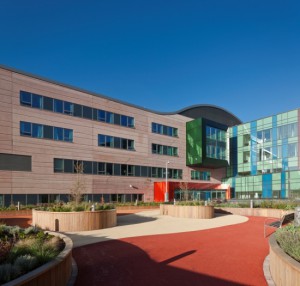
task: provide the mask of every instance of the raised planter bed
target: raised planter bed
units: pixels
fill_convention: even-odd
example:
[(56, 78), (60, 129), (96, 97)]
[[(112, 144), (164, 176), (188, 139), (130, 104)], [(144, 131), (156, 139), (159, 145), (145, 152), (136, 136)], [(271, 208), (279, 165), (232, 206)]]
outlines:
[(0, 217), (7, 217), (24, 216), (31, 216), (32, 214), (32, 210), (30, 209), (26, 210), (10, 210), (0, 211)]
[(64, 235), (55, 233), (50, 233), (54, 235), (59, 236), (64, 240), (65, 244), (65, 248), (56, 258), (51, 261), (20, 277), (2, 285), (3, 286), (17, 286), (22, 285), (22, 286), (45, 285), (53, 286), (60, 285), (67, 285), (72, 273), (72, 250), (73, 244), (71, 239)]
[(192, 206), (172, 205), (167, 205), (161, 204), (160, 207), (160, 214), (163, 215), (169, 215), (174, 217), (183, 218), (187, 218), (206, 219), (210, 219), (214, 217), (214, 207), (212, 206)]
[(54, 212), (46, 211), (32, 210), (32, 225), (42, 227), (40, 228), (55, 231), (67, 232), (70, 231), (84, 231), (108, 228), (116, 226), (117, 221), (116, 216), (116, 209), (110, 210), (92, 211), (70, 212)]
[(300, 286), (300, 263), (295, 260), (285, 253), (276, 242), (275, 234), (271, 235), (269, 240), (270, 252), (269, 256), (270, 260), (270, 270), (272, 278), (276, 286)]
[(226, 213), (238, 215), (247, 216), (260, 216), (264, 217), (281, 218), (284, 214), (289, 213), (294, 211), (292, 210), (288, 211), (279, 209), (255, 208), (237, 208), (219, 207), (215, 207), (215, 212), (218, 213)]

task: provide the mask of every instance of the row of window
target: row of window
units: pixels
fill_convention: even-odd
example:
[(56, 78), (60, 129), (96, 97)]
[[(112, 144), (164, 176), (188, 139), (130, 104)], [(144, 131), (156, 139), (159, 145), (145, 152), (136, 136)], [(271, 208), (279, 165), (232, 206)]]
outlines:
[(38, 138), (50, 139), (55, 140), (67, 142), (73, 142), (73, 130), (59, 127), (56, 127), (45, 125), (33, 123), (21, 121), (20, 124), (20, 135)]
[(216, 140), (220, 142), (226, 142), (226, 131), (213, 127), (209, 126), (206, 126), (206, 138), (213, 139), (211, 140)]
[(157, 144), (152, 143), (152, 153), (155, 154), (165, 155), (172, 156), (178, 156), (178, 148), (176, 147), (168, 146)]
[(200, 171), (192, 170), (191, 173), (191, 179), (194, 180), (199, 180), (210, 181), (211, 175), (211, 173), (207, 171)]
[[(165, 178), (165, 168), (157, 167), (153, 167), (134, 165), (122, 164), (103, 162), (99, 162), (75, 160), (54, 158), (54, 172), (61, 173), (78, 173), (78, 170), (86, 174), (101, 175), (124, 176), (146, 177), (159, 178)], [(173, 179), (182, 179), (182, 169), (168, 169), (168, 178)]]
[[(274, 160), (280, 159), (283, 158), (283, 150), (282, 145), (279, 145), (275, 147), (277, 148), (272, 147), (258, 148), (257, 151), (257, 161)], [(285, 153), (284, 158), (287, 158), (298, 157), (298, 143), (289, 143), (286, 147), (285, 145), (286, 151), (286, 155)], [(243, 162), (245, 163), (249, 163), (250, 161), (250, 151), (244, 151), (243, 154)]]
[(152, 133), (155, 133), (169, 136), (174, 137), (178, 137), (178, 129), (176, 128), (164, 125), (152, 122)]
[(90, 107), (69, 102), (44, 96), (31, 93), (23, 91), (20, 91), (20, 104), (31, 107), (50, 111), (69, 115), (108, 123), (133, 128), (134, 126), (134, 118), (132, 117), (97, 109)]
[(105, 147), (115, 148), (120, 149), (130, 150), (134, 150), (134, 140), (116, 137), (111, 136), (107, 135), (99, 134), (98, 137), (98, 146)]
[(206, 156), (209, 158), (217, 159), (222, 160), (226, 160), (226, 147), (222, 146), (211, 145), (207, 145), (206, 148)]

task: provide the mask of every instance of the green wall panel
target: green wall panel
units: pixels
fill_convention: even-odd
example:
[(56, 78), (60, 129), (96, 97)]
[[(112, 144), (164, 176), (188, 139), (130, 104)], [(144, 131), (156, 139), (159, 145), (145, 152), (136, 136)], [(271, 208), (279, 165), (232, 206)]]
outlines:
[(199, 118), (192, 121), (186, 123), (186, 165), (190, 165), (201, 164), (202, 162), (202, 118)]

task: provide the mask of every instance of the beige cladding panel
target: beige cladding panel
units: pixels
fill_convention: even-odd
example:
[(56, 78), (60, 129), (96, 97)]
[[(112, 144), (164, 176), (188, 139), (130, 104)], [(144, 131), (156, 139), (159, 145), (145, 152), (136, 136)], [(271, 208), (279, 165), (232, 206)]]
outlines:
[[(56, 174), (53, 170), (53, 158), (61, 158), (148, 166), (165, 167), (167, 161), (170, 161), (169, 168), (183, 169), (184, 180), (190, 180), (190, 173), (191, 169), (185, 166), (185, 154), (186, 150), (185, 137), (185, 123), (192, 119), (179, 115), (160, 115), (146, 111), (108, 99), (99, 97), (30, 77), (0, 69), (0, 77), (1, 81), (0, 90), (0, 124), (1, 128), (0, 135), (0, 148), (8, 153), (32, 155), (32, 172), (12, 172), (12, 183), (14, 193), (68, 193), (75, 179), (75, 175), (67, 174)], [(19, 90), (23, 90), (67, 101), (134, 117), (135, 121), (135, 128), (129, 128), (75, 117), (27, 107), (20, 105)], [(126, 177), (85, 175), (89, 193), (144, 193), (147, 200), (153, 199), (153, 182), (163, 180), (161, 179)], [(61, 142), (52, 140), (31, 138), (20, 136), (20, 121), (24, 121), (66, 128), (73, 129), (73, 143)], [(135, 151), (122, 150), (98, 146), (98, 134), (102, 134), (135, 140)], [(165, 125), (178, 128), (178, 138), (151, 133), (151, 122), (155, 122)], [(152, 143), (177, 147), (179, 156), (175, 157), (152, 154)], [(212, 178), (219, 181), (224, 171), (218, 171), (214, 177), (212, 170)], [(4, 140), (9, 134), (13, 134), (12, 140)], [(132, 189), (128, 186), (133, 184), (136, 188)], [(0, 189), (3, 194), (3, 187), (0, 185)]]

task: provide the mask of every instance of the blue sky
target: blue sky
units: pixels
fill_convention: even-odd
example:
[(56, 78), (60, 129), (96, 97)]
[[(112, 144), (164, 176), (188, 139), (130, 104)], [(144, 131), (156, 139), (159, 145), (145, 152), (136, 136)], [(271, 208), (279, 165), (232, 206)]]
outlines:
[(1, 0), (0, 21), (0, 64), (5, 65), (69, 84), (158, 111), (173, 111), (195, 104), (211, 104), (220, 106), (232, 112), (245, 122), (300, 107), (300, 1), (216, 0), (167, 0), (97, 0), (80, 1), (66, 0), (39, 1), (35, 0)]

